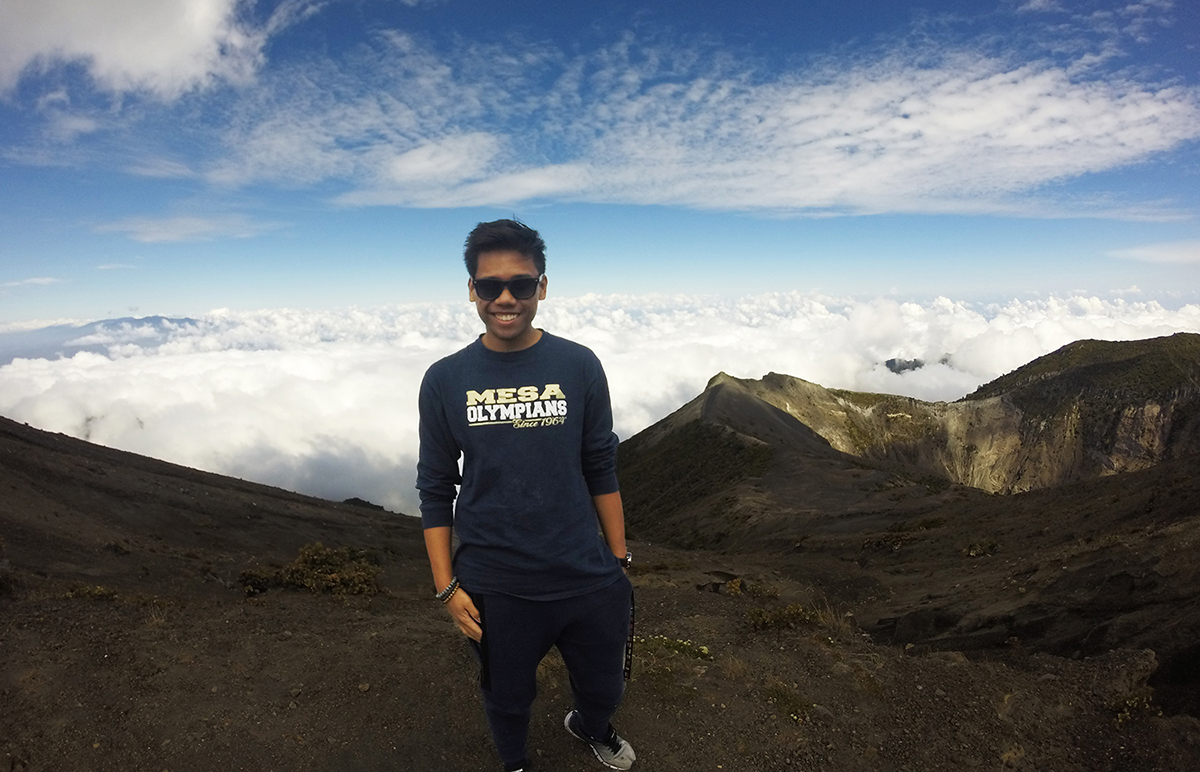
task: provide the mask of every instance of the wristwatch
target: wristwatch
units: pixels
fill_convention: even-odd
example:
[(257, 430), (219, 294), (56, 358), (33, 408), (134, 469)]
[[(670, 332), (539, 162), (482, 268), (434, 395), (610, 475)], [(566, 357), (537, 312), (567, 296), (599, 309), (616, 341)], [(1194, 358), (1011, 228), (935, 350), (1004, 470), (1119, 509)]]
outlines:
[(627, 551), (624, 558), (618, 559), (622, 567), (627, 569), (631, 566), (633, 558), (632, 552)]

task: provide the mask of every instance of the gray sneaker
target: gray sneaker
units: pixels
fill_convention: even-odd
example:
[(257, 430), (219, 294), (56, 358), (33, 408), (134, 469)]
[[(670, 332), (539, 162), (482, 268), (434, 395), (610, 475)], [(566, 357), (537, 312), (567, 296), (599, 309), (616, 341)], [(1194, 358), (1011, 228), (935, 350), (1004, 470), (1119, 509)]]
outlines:
[(597, 758), (608, 767), (619, 770), (629, 770), (636, 759), (636, 755), (630, 744), (618, 735), (610, 724), (607, 736), (601, 740), (594, 740), (583, 731), (581, 720), (576, 710), (571, 710), (564, 719), (564, 726), (570, 734), (588, 744)]

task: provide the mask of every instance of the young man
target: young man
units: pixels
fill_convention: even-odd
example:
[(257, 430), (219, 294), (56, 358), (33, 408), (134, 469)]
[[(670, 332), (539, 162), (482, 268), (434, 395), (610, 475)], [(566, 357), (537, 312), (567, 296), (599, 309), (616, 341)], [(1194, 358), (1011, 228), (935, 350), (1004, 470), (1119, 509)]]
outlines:
[[(530, 769), (526, 744), (538, 664), (553, 645), (558, 647), (569, 672), (576, 707), (563, 720), (568, 732), (587, 743), (601, 762), (614, 769), (629, 770), (636, 755), (610, 724), (624, 690), (624, 656), (630, 622), (631, 586), (623, 569), (628, 566), (622, 506), (615, 469), (616, 446), (607, 382), (601, 364), (590, 350), (532, 326), (539, 301), (546, 297), (545, 245), (536, 231), (512, 219), (479, 224), (467, 238), (464, 252), (470, 297), (484, 325), (484, 333), (467, 347), (429, 367), (420, 389), (420, 454), (417, 477), (425, 539), (437, 594), (480, 658), (484, 711), (506, 772)], [(452, 529), (460, 544), (451, 556)]]

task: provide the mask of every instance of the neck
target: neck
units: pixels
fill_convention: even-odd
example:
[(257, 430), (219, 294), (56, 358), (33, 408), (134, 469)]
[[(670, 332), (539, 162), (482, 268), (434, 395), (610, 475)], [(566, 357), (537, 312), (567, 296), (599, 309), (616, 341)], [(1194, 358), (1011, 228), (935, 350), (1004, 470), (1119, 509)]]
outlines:
[(526, 349), (537, 343), (542, 338), (542, 331), (537, 328), (531, 328), (528, 333), (514, 340), (501, 339), (494, 336), (489, 332), (485, 332), (481, 337), (481, 341), (487, 349), (498, 352), (509, 353)]

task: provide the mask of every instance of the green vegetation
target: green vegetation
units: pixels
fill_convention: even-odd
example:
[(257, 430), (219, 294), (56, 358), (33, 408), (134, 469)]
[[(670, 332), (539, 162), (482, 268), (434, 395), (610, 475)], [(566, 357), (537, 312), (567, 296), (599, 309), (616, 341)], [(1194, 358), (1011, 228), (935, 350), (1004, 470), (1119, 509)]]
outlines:
[(661, 635), (655, 635), (646, 637), (635, 636), (635, 646), (641, 646), (643, 656), (665, 656), (669, 658), (677, 656), (689, 659), (712, 661), (713, 657), (707, 646), (695, 644), (689, 640), (672, 639)]
[(1139, 408), (1150, 402), (1162, 403), (1177, 400), (1171, 422), (1174, 431), (1183, 431), (1200, 408), (1200, 334), (1179, 333), (1172, 336), (1147, 340), (1114, 342), (1090, 340), (1077, 341), (984, 385), (963, 400), (975, 400), (1005, 395), (1024, 413), (1025, 427), (1034, 432), (1080, 431), (1084, 447), (1108, 448), (1124, 410), (1131, 407)]
[(714, 658), (707, 646), (696, 644), (689, 640), (672, 639), (661, 635), (635, 636), (633, 648), (633, 678), (645, 677), (661, 686), (677, 685), (705, 672)]
[(981, 387), (963, 399), (967, 400), (982, 399), (1016, 391), (1033, 391), (1036, 386), (1050, 380), (1063, 381), (1070, 385), (1090, 384), (1098, 389), (1118, 391), (1141, 396), (1151, 396), (1184, 384), (1197, 385), (1200, 374), (1200, 334), (1178, 333), (1169, 337), (1132, 341), (1110, 341), (1082, 340), (1067, 345)]
[(1161, 717), (1164, 713), (1153, 701), (1153, 693), (1148, 687), (1144, 687), (1107, 707), (1115, 713), (1114, 726), (1120, 730), (1126, 723), (1139, 716), (1146, 716)]
[(963, 400), (974, 400), (1009, 394), (1019, 408), (1038, 417), (1047, 417), (1055, 407), (1086, 392), (1089, 404), (1100, 400), (1103, 404), (1094, 407), (1107, 411), (1118, 405), (1156, 399), (1182, 388), (1196, 389), (1200, 384), (1200, 334), (1178, 333), (1169, 337), (1135, 341), (1108, 341), (1084, 340), (1069, 344), (981, 387)]
[(806, 606), (798, 603), (790, 603), (786, 605), (776, 604), (774, 608), (754, 607), (748, 610), (745, 615), (745, 621), (748, 628), (755, 632), (778, 630), (790, 630), (806, 626), (819, 628), (824, 642), (833, 643), (834, 639), (848, 639), (854, 636), (855, 627), (852, 615), (838, 612), (826, 598), (820, 597), (810, 605)]
[(785, 715), (792, 720), (801, 723), (809, 719), (812, 705), (801, 697), (798, 684), (789, 684), (773, 677), (762, 689), (768, 703), (773, 706), (776, 711)]
[(806, 608), (800, 604), (793, 603), (781, 608), (770, 610), (758, 607), (752, 608), (746, 613), (746, 622), (750, 629), (759, 632), (768, 630), (791, 629), (814, 622), (814, 615), (811, 609)]
[(248, 596), (256, 595), (272, 587), (291, 589), (304, 589), (320, 594), (350, 595), (354, 594), (373, 595), (379, 592), (378, 579), (380, 571), (377, 558), (362, 550), (350, 547), (328, 548), (318, 542), (301, 547), (297, 558), (282, 568), (244, 570), (239, 575), (239, 582)]

